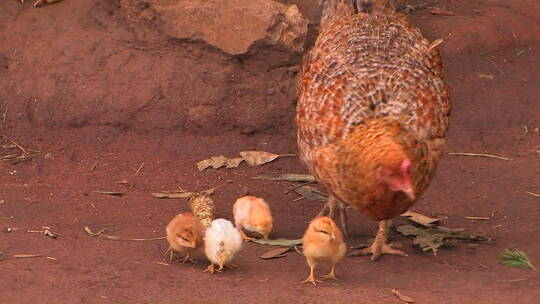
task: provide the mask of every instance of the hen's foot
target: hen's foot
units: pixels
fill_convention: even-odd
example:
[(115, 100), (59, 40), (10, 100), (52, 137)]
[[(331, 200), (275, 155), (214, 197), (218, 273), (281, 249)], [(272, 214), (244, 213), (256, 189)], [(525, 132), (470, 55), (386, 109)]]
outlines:
[(347, 216), (347, 207), (343, 203), (339, 202), (331, 195), (323, 208), (320, 212), (319, 212), (317, 216), (327, 216), (335, 220), (336, 216), (336, 211), (338, 211), (341, 224), (341, 228), (343, 233), (345, 237), (348, 237)]
[(408, 256), (405, 252), (392, 248), (387, 242), (387, 231), (390, 221), (384, 220), (379, 222), (379, 229), (376, 237), (372, 244), (369, 247), (351, 252), (350, 256), (372, 255), (371, 260), (374, 261), (378, 260), (382, 254), (395, 254), (403, 256)]

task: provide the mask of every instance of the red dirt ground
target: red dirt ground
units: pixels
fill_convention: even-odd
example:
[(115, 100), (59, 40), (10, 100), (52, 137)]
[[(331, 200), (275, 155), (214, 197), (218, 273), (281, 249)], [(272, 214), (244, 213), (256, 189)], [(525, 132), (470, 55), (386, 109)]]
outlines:
[[(236, 156), (241, 150), (261, 150), (279, 153), (295, 153), (294, 108), (294, 76), (290, 72), (298, 61), (273, 69), (271, 59), (256, 56), (237, 60), (201, 44), (160, 40), (142, 29), (135, 30), (123, 24), (115, 1), (70, 0), (38, 9), (12, 1), (0, 2), (0, 132), (30, 151), (32, 158), (21, 161), (0, 161), (0, 228), (17, 228), (14, 232), (0, 233), (0, 251), (6, 256), (0, 263), (0, 303), (403, 303), (390, 292), (394, 288), (422, 303), (540, 303), (539, 272), (498, 265), (502, 250), (516, 244), (540, 268), (539, 218), (540, 198), (525, 192), (540, 193), (540, 72), (540, 5), (535, 1), (433, 1), (429, 4), (453, 9), (456, 16), (437, 16), (424, 9), (411, 13), (411, 18), (431, 39), (444, 36), (447, 41), (441, 48), (454, 103), (447, 151), (486, 153), (511, 157), (512, 161), (448, 155), (442, 160), (435, 180), (413, 210), (439, 216), (445, 226), (465, 228), (472, 232), (497, 238), (496, 243), (472, 248), (463, 243), (456, 248), (440, 250), (437, 257), (413, 247), (409, 239), (395, 235), (410, 257), (385, 256), (373, 264), (368, 257), (345, 258), (338, 268), (339, 282), (324, 282), (316, 287), (298, 284), (308, 272), (304, 258), (293, 251), (282, 259), (262, 260), (257, 257), (268, 248), (248, 242), (236, 259), (238, 269), (211, 276), (201, 271), (207, 266), (203, 256), (196, 265), (162, 265), (166, 241), (114, 241), (88, 236), (84, 231), (85, 225), (96, 231), (105, 227), (121, 237), (147, 238), (163, 236), (166, 223), (177, 213), (188, 209), (184, 200), (161, 200), (152, 198), (150, 192), (179, 188), (201, 190), (232, 180), (214, 194), (218, 216), (231, 219), (231, 204), (247, 187), (252, 194), (268, 199), (276, 219), (273, 237), (300, 238), (308, 222), (322, 204), (304, 199), (294, 202), (296, 194), (283, 194), (292, 184), (285, 182), (254, 181), (251, 177), (263, 173), (305, 173), (297, 158), (281, 158), (262, 167), (198, 171), (194, 162), (215, 155)], [(364, 243), (375, 232), (376, 224), (355, 213), (351, 218), (349, 245)], [(29, 232), (45, 226), (62, 235), (56, 239)], [(308, 18), (317, 15), (313, 4), (296, 0)], [(93, 190), (122, 190), (127, 195), (116, 197), (94, 194)], [(14, 254), (41, 254), (45, 257), (18, 259)], [(464, 216), (491, 216), (487, 221), (466, 220)], [(135, 185), (131, 188), (113, 182), (125, 179)]]

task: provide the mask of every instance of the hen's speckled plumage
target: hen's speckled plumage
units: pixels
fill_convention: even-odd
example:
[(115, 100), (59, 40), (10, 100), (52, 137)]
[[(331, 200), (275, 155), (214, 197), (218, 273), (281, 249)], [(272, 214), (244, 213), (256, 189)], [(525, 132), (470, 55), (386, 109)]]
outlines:
[(410, 159), (412, 164), (410, 171), (414, 192), (418, 196), (429, 184), (444, 147), (450, 109), (449, 92), (444, 80), (442, 62), (436, 46), (441, 41), (430, 44), (422, 35), (419, 29), (409, 23), (406, 17), (380, 1), (376, 1), (371, 13), (360, 12), (356, 14), (350, 0), (327, 0), (322, 19), (320, 33), (313, 49), (305, 56), (303, 66), (298, 78), (299, 94), (297, 109), (298, 141), (301, 158), (315, 176), (328, 190), (332, 196), (356, 209), (367, 216), (380, 220), (393, 218), (411, 207), (415, 202), (401, 192), (389, 193), (379, 186), (373, 174), (382, 165), (394, 166), (397, 159)]

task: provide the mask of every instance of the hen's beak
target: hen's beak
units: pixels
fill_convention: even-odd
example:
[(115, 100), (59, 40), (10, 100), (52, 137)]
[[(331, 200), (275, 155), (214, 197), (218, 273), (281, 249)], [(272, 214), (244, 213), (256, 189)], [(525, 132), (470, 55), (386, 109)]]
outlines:
[(412, 186), (411, 186), (404, 188), (402, 191), (406, 194), (409, 199), (414, 201), (416, 197), (414, 192), (414, 188), (413, 190)]

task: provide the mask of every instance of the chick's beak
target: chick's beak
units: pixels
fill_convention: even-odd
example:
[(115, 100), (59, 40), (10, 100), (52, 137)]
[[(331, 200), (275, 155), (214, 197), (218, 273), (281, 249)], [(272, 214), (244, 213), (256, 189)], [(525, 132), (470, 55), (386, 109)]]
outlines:
[(330, 239), (333, 240), (337, 239), (336, 238), (336, 236), (334, 232), (333, 231), (330, 235)]

